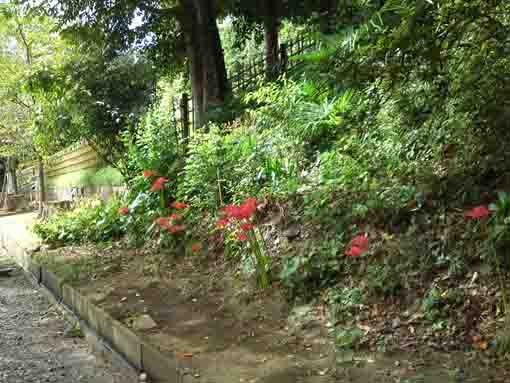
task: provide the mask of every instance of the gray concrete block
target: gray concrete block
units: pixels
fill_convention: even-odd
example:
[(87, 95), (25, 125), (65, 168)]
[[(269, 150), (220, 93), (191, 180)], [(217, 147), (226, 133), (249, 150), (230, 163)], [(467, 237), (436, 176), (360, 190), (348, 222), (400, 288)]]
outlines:
[(88, 309), (89, 304), (88, 299), (77, 290), (69, 285), (65, 284), (62, 289), (63, 291), (63, 300), (64, 304), (68, 307), (82, 320), (89, 323), (89, 316), (88, 318), (89, 307)]
[(87, 306), (87, 315), (88, 319), (87, 321), (91, 328), (95, 331), (108, 342), (113, 345), (114, 343), (113, 330), (114, 324), (114, 320), (103, 310), (94, 305), (89, 303)]
[(42, 280), (41, 270), (41, 266), (32, 261), (31, 261), (28, 267), (28, 271), (33, 277), (38, 284), (40, 284)]
[(62, 298), (62, 287), (61, 282), (57, 276), (53, 272), (49, 271), (46, 267), (41, 267), (41, 277), (42, 283), (55, 297), (59, 302)]
[(179, 383), (179, 375), (176, 361), (174, 357), (170, 357), (165, 355), (154, 347), (146, 343), (142, 343), (142, 368), (150, 377), (152, 382), (159, 383)]
[(114, 348), (126, 358), (133, 366), (139, 370), (143, 369), (142, 368), (142, 350), (141, 341), (137, 335), (129, 329), (123, 324), (117, 321), (114, 321), (113, 326), (113, 344)]

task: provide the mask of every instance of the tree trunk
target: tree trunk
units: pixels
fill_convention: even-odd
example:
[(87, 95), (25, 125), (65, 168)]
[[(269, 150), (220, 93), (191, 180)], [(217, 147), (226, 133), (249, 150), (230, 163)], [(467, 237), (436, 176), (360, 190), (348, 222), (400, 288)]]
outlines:
[(44, 171), (44, 165), (42, 159), (39, 159), (38, 164), (38, 170), (39, 192), (39, 216), (43, 217), (44, 211), (44, 202), (46, 202), (46, 187)]
[(320, 29), (321, 33), (326, 34), (332, 33), (334, 31), (333, 22), (334, 24), (338, 3), (337, 5), (337, 0), (321, 0), (320, 3), (321, 12), (320, 13)]
[(7, 167), (8, 181), (7, 192), (17, 194), (18, 192), (17, 178), (16, 174), (17, 164), (17, 160), (15, 157), (11, 157), (7, 159)]
[(207, 122), (207, 115), (211, 106), (220, 105), (225, 101), (230, 92), (223, 52), (218, 28), (216, 20), (215, 0), (180, 0), (185, 13), (182, 27), (186, 38), (187, 52), (190, 63), (194, 117), (194, 125), (199, 128)]
[(265, 46), (266, 68), (266, 75), (267, 79), (271, 80), (277, 77), (278, 73), (279, 27), (279, 11), (278, 7), (279, 1), (273, 0), (264, 0), (264, 26)]

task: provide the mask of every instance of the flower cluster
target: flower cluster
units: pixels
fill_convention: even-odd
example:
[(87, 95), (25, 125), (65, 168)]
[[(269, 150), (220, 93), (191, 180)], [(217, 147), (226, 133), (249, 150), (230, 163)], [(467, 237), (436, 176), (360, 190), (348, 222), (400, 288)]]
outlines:
[(189, 205), (183, 202), (174, 201), (171, 206), (174, 208), (179, 210), (188, 208), (189, 206)]
[(356, 257), (361, 255), (367, 252), (369, 248), (369, 242), (367, 234), (359, 234), (354, 237), (350, 242), (344, 254), (351, 257)]
[(168, 182), (168, 179), (164, 177), (159, 177), (152, 183), (151, 190), (153, 192), (157, 191), (161, 191), (164, 189), (164, 185)]
[[(153, 192), (165, 190), (164, 189), (165, 184), (169, 181), (166, 177), (159, 176), (152, 182), (151, 187), (151, 189), (149, 189)], [(147, 169), (143, 171), (143, 175), (145, 178), (149, 178), (156, 177), (156, 173), (151, 170)]]
[[(168, 217), (161, 217), (156, 220), (156, 225), (163, 229), (164, 229), (173, 234), (184, 231), (187, 227), (181, 223), (183, 219), (183, 215), (177, 213), (173, 213)], [(184, 203), (180, 202), (174, 202), (172, 205), (174, 208), (183, 209), (188, 207), (188, 205)]]
[(125, 215), (129, 214), (129, 208), (127, 207), (122, 207), (120, 208), (119, 208), (118, 212), (120, 213), (118, 214)]
[(464, 213), (465, 218), (474, 220), (484, 218), (490, 215), (490, 211), (488, 207), (485, 205), (481, 205), (476, 207), (475, 207), (468, 211)]
[(238, 234), (238, 239), (241, 241), (245, 241), (249, 239), (247, 233), (254, 229), (255, 225), (251, 221), (257, 209), (257, 201), (255, 197), (245, 199), (240, 205), (231, 204), (222, 209), (223, 217), (218, 220), (216, 224), (217, 228), (223, 229), (230, 223), (234, 221), (239, 223), (240, 232)]

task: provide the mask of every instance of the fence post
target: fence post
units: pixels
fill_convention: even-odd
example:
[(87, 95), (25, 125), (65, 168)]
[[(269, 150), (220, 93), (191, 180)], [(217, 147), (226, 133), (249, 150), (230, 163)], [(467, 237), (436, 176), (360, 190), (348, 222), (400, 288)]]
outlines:
[(171, 122), (175, 130), (175, 135), (176, 145), (180, 144), (179, 143), (179, 129), (177, 119), (177, 118), (176, 98), (172, 97), (171, 100)]
[(189, 109), (189, 97), (187, 93), (183, 93), (180, 104), (180, 115), (182, 126), (182, 139), (185, 148), (188, 143), (190, 130)]
[(287, 44), (283, 43), (281, 44), (280, 45), (280, 73), (284, 73), (287, 71), (288, 67), (288, 55)]

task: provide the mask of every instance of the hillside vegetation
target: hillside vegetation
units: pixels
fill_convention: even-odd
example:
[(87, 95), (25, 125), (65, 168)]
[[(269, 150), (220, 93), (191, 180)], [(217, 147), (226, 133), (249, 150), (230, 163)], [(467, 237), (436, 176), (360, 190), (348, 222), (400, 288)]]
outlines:
[[(205, 127), (195, 130), (186, 148), (177, 139), (178, 127), (169, 116), (168, 99), (182, 79), (165, 78), (150, 106), (144, 109), (134, 129), (125, 129), (119, 134), (126, 151), (114, 161), (123, 172), (129, 191), (122, 199), (80, 206), (79, 210), (58, 215), (36, 225), (35, 230), (44, 240), (61, 244), (125, 240), (124, 245), (150, 248), (163, 269), (189, 256), (197, 267), (226, 272), (251, 280), (254, 292), (278, 286), (290, 302), (311, 302), (327, 306), (339, 346), (378, 349), (409, 346), (411, 337), (443, 350), (463, 350), (467, 347), (505, 354), (510, 343), (507, 320), (510, 225), (510, 177), (508, 135), (510, 3), (503, 1), (422, 1), (388, 0), (381, 6), (368, 1), (353, 2), (345, 14), (341, 13), (337, 30), (329, 34), (312, 31), (322, 48), (303, 55), (300, 70), (280, 77), (217, 107)], [(249, 36), (245, 52), (233, 43), (226, 55), (230, 66), (248, 52), (260, 50), (255, 33)], [(392, 336), (379, 335), (388, 325)], [(407, 330), (398, 330), (405, 321)]]

